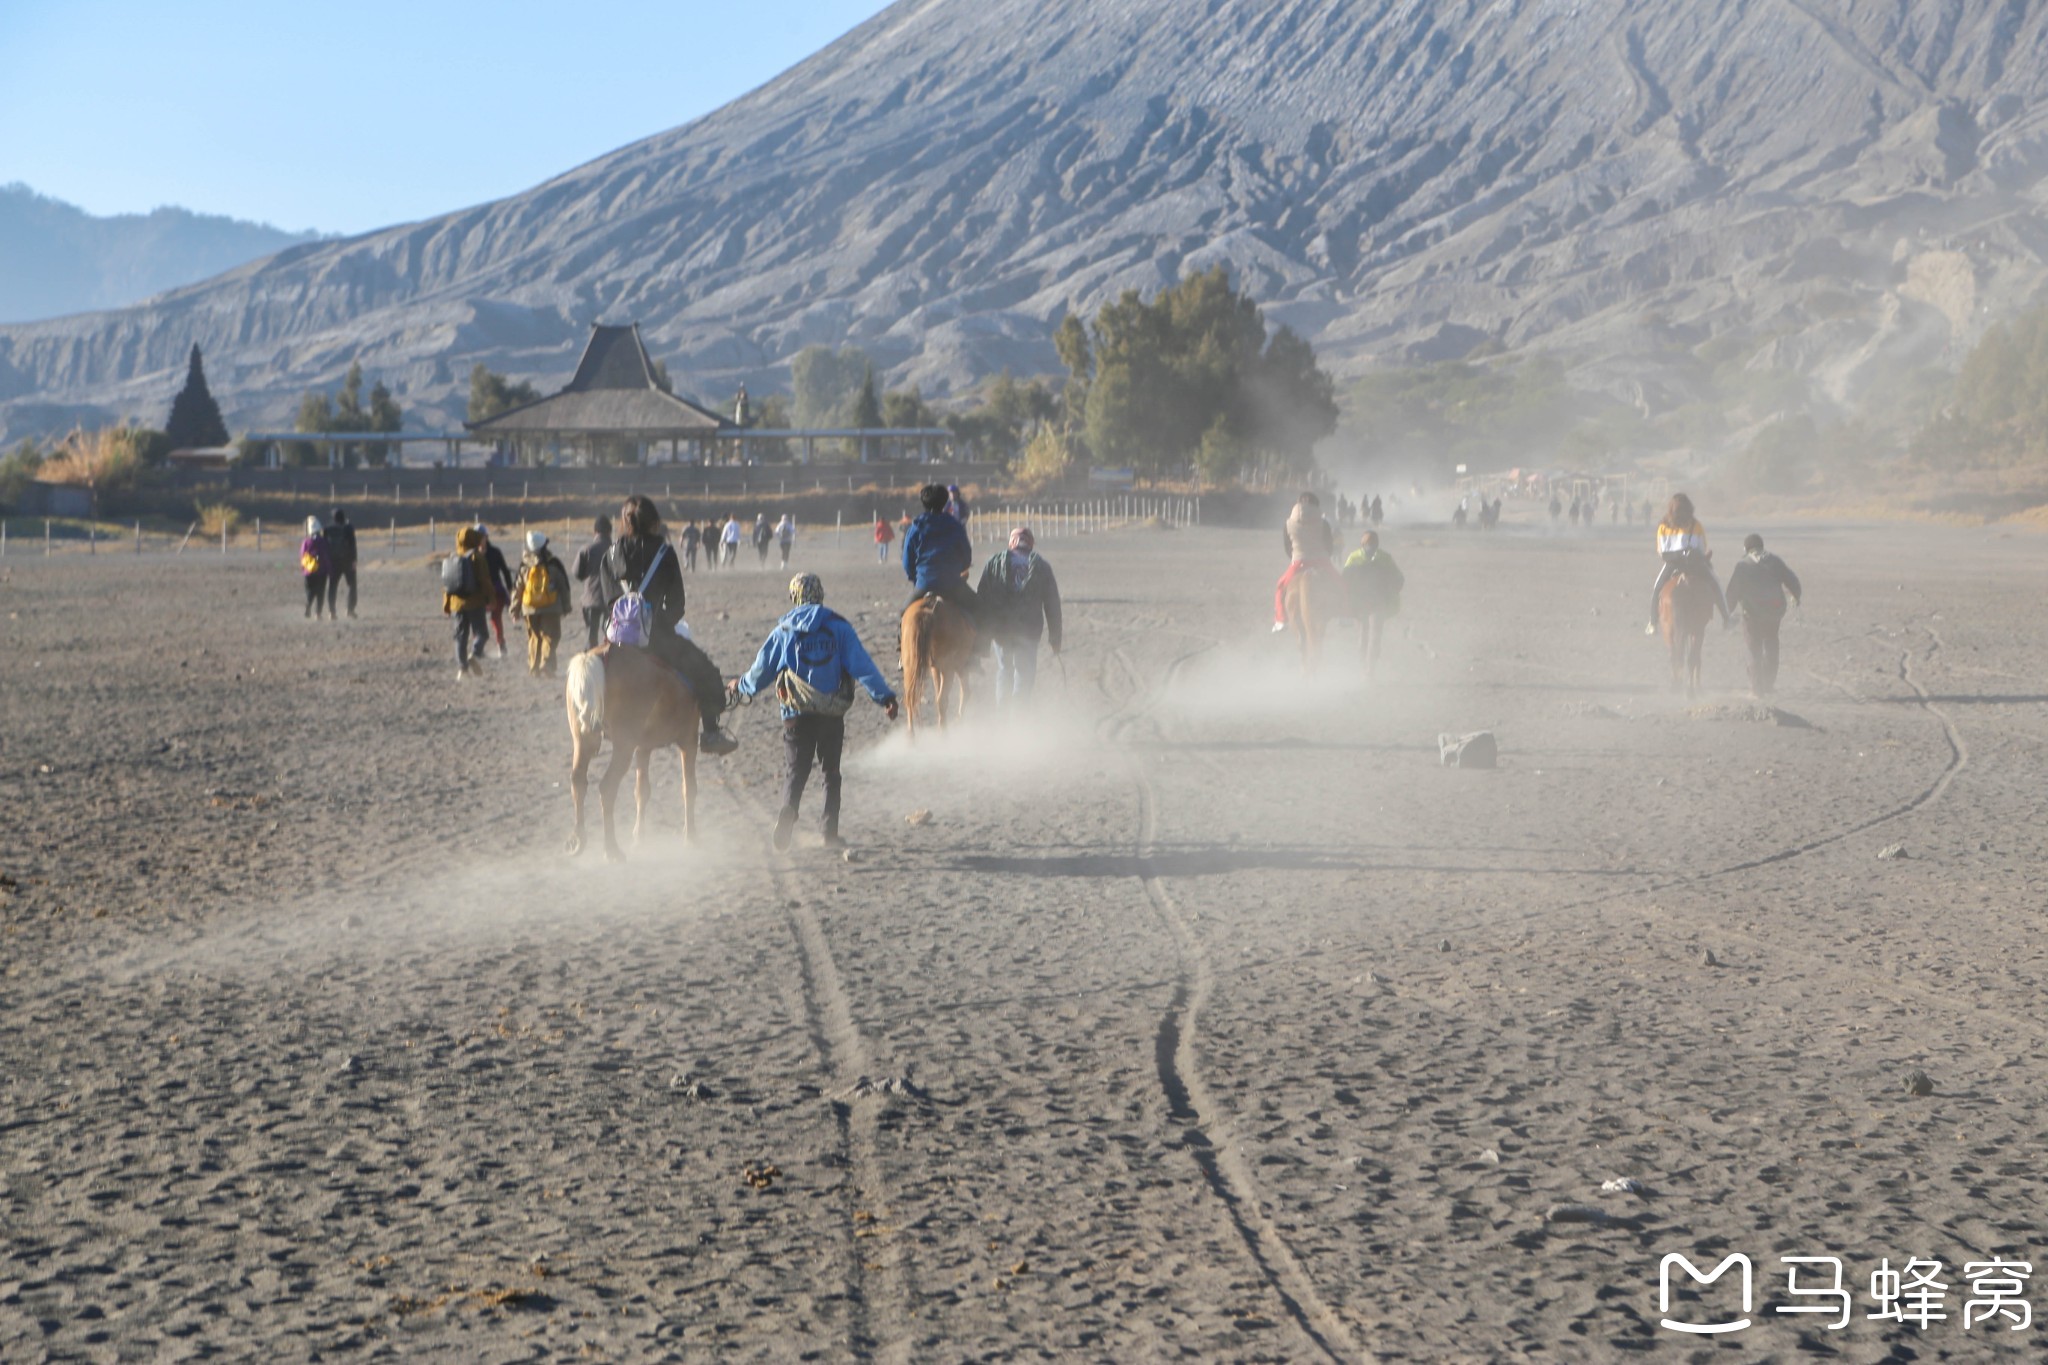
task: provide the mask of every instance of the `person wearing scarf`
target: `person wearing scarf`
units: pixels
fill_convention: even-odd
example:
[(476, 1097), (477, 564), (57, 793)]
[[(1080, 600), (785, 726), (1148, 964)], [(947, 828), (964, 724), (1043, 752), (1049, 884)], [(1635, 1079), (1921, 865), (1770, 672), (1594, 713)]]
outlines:
[(1042, 635), (1056, 655), (1064, 647), (1060, 592), (1052, 567), (1036, 552), (1034, 534), (1025, 526), (1012, 531), (1007, 548), (996, 553), (986, 562), (976, 591), (994, 647), (996, 660), (996, 701), (1021, 703), (1030, 697), (1034, 688), (1038, 646)]

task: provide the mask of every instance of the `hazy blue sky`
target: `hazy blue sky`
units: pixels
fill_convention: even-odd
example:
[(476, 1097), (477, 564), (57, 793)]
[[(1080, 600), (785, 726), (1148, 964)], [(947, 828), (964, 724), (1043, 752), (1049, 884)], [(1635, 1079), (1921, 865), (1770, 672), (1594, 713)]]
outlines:
[(529, 0), (352, 0), (344, 5), (285, 0), (0, 0), (0, 183), (16, 181), (99, 214), (142, 210), (169, 203), (302, 229), (353, 232), (423, 217), (513, 193), (629, 142), (688, 121), (762, 83), (886, 6), (883, 0), (601, 0), (562, 4)]

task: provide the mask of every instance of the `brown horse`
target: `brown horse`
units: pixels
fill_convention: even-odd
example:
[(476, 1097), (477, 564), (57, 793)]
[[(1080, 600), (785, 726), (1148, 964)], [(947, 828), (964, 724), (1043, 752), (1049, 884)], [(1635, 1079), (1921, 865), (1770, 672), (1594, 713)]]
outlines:
[(1324, 641), (1331, 621), (1350, 613), (1346, 589), (1337, 574), (1309, 568), (1289, 582), (1283, 592), (1283, 611), (1288, 629), (1299, 641), (1304, 672), (1313, 674), (1319, 668)]
[(939, 596), (926, 595), (906, 606), (900, 621), (900, 646), (904, 710), (909, 738), (914, 740), (923, 681), (928, 673), (932, 680), (937, 723), (941, 730), (945, 729), (947, 692), (950, 686), (957, 693), (956, 718), (963, 715), (967, 699), (966, 667), (975, 647), (976, 633), (962, 610)]
[(1699, 692), (1703, 641), (1716, 610), (1714, 589), (1705, 567), (1682, 569), (1673, 574), (1659, 592), (1658, 613), (1660, 628), (1669, 651), (1672, 691), (1679, 690), (1682, 681), (1690, 697)]
[(612, 757), (599, 783), (606, 854), (611, 861), (624, 860), (614, 832), (614, 811), (619, 786), (629, 766), (636, 772), (634, 839), (639, 839), (649, 792), (649, 763), (654, 750), (675, 745), (681, 752), (685, 840), (694, 840), (697, 744), (700, 710), (694, 695), (674, 670), (645, 650), (604, 644), (569, 660), (565, 703), (572, 739), (571, 787), (575, 811), (575, 829), (566, 846), (572, 856), (584, 846), (585, 804), (589, 767), (606, 738), (612, 743)]

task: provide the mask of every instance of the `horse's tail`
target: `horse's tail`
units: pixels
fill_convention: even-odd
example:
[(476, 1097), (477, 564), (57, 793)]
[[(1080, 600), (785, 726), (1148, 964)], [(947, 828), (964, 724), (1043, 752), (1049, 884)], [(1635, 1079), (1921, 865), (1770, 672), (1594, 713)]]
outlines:
[(603, 657), (594, 651), (575, 654), (569, 661), (566, 684), (566, 707), (572, 730), (583, 735), (601, 734), (604, 719), (605, 669)]

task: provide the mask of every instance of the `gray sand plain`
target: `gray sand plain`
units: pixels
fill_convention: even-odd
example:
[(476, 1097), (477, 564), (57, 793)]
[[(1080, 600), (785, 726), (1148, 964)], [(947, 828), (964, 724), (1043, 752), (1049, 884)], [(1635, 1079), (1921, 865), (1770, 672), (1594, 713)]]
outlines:
[[(1742, 696), (1739, 637), (1711, 634), (1702, 699), (1669, 695), (1660, 647), (1639, 633), (1651, 558), (1640, 536), (1389, 530), (1410, 585), (1376, 687), (1360, 686), (1343, 640), (1312, 683), (1264, 629), (1276, 563), (1271, 533), (1135, 531), (1042, 543), (1068, 593), (1070, 650), (1043, 662), (1035, 717), (990, 716), (911, 747), (865, 703), (850, 723), (846, 862), (817, 846), (815, 788), (792, 855), (767, 849), (781, 745), (766, 708), (740, 713), (741, 753), (704, 767), (700, 845), (680, 847), (673, 756), (657, 762), (652, 827), (625, 866), (564, 858), (567, 747), (558, 691), (507, 666), (459, 688), (422, 553), (370, 554), (360, 622), (304, 623), (287, 554), (0, 559), (0, 1172), (0, 1359), (1617, 1359), (1734, 1348), (1756, 1358), (1967, 1359), (2032, 1350), (2035, 1332), (1961, 1323), (1965, 1262), (2034, 1256), (2042, 1221), (2044, 743), (2048, 743), (2041, 595), (2048, 540), (1985, 529), (1766, 527), (1808, 586), (1773, 708)], [(1756, 1262), (1755, 1325), (1718, 1343), (1659, 1328), (1659, 1258)], [(739, 671), (780, 608), (782, 575), (743, 570), (691, 579), (691, 620), (727, 672)], [(895, 573), (825, 532), (798, 547), (894, 674)], [(1948, 1318), (1921, 1330), (1867, 1320), (1869, 1272), (1912, 1256), (1944, 1260)], [(1783, 1255), (1840, 1256), (1857, 1299), (1848, 1329), (1783, 1314)], [(1439, 768), (1436, 734), (1489, 727), (1501, 737), (1497, 771)], [(1546, 1210), (1577, 1203), (1605, 1220), (1546, 1223)], [(1725, 561), (1745, 527), (1710, 519)]]

